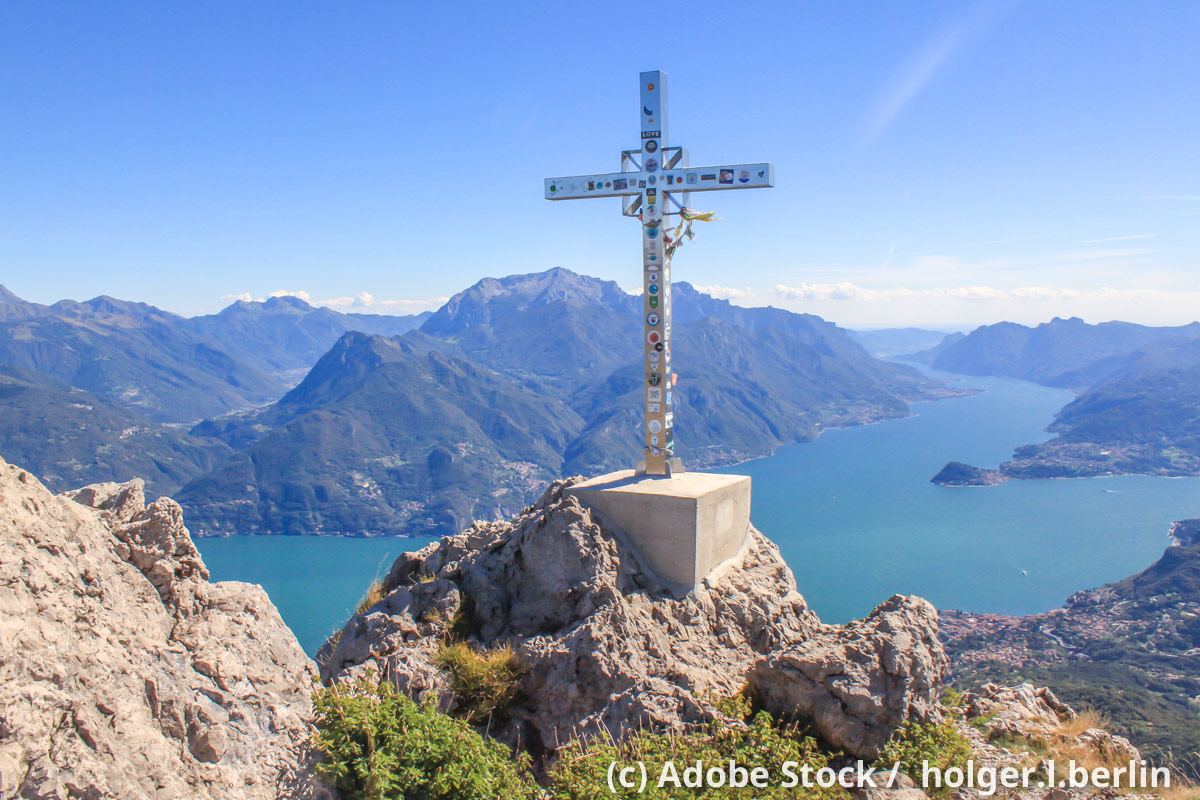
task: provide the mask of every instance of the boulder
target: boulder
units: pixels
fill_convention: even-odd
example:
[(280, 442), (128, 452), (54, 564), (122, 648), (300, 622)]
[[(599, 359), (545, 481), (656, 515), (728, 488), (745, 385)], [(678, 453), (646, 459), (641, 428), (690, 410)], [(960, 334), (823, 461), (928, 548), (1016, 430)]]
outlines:
[(312, 779), (306, 742), (310, 732), (310, 690), (315, 670), (261, 588), (239, 583), (213, 583), (173, 501), (163, 498), (146, 505), (141, 481), (99, 485), (54, 497), (27, 472), (0, 460), (0, 732), (0, 796), (51, 798), (295, 798), (328, 796)]
[(807, 638), (756, 661), (749, 675), (750, 683), (767, 709), (781, 716), (809, 721), (822, 739), (858, 758), (875, 759), (893, 732), (906, 721), (939, 721), (940, 682), (949, 662), (937, 637), (937, 614), (933, 606), (923, 599), (896, 595), (878, 607), (866, 618), (843, 626), (828, 626)]

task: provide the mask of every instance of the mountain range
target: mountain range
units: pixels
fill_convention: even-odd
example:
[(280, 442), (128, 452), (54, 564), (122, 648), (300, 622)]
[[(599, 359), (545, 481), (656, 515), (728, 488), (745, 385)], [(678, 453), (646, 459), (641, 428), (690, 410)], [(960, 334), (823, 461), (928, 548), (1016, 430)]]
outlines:
[(1200, 322), (1180, 327), (1154, 328), (1116, 321), (1091, 326), (1079, 319), (1057, 319), (1033, 328), (1007, 323), (981, 327), (963, 338), (948, 339), (928, 354), (934, 368), (970, 374), (1015, 377), (1073, 390), (1079, 395), (1057, 413), (1048, 430), (1058, 435), (1044, 443), (1016, 448), (1012, 460), (991, 471), (952, 461), (932, 479), (944, 485), (983, 485), (1015, 478), (1080, 477), (1132, 473), (1175, 476), (1200, 474)]
[[(595, 474), (631, 465), (637, 454), (642, 377), (637, 361), (641, 301), (615, 284), (553, 268), (548, 272), (481, 280), (433, 313), (413, 318), (342, 314), (289, 297), (235, 303), (217, 314), (187, 319), (145, 305), (104, 298), (43, 306), (0, 292), (0, 364), (9, 364), (5, 390), (24, 399), (0, 407), (0, 444), (38, 468), (54, 486), (148, 475), (150, 491), (175, 493), (200, 533), (451, 533), (476, 518), (496, 518), (520, 509), (538, 488), (561, 474)], [(742, 309), (678, 283), (673, 292), (679, 454), (693, 467), (719, 465), (768, 454), (782, 444), (814, 438), (822, 429), (907, 415), (910, 402), (954, 393), (908, 367), (874, 359), (844, 330), (817, 317), (771, 308)], [(56, 424), (59, 445), (37, 455), (35, 431), (21, 428), (35, 411)]]
[[(636, 360), (640, 300), (610, 283), (556, 268), (547, 272), (483, 280), (455, 296), (417, 330), (394, 338), (347, 333), (313, 368), (302, 383), (274, 404), (254, 412), (204, 423), (192, 429), (194, 436), (214, 438), (240, 451), (224, 465), (186, 484), (176, 495), (200, 532), (331, 533), (370, 535), (402, 530), (412, 533), (442, 533), (522, 508), (539, 486), (562, 474), (596, 474), (629, 466), (637, 452), (642, 379)], [(948, 390), (907, 367), (874, 360), (841, 329), (819, 318), (775, 309), (742, 309), (677, 283), (674, 296), (679, 453), (692, 467), (724, 464), (769, 453), (781, 444), (811, 439), (824, 428), (907, 415), (909, 400), (945, 396)]]

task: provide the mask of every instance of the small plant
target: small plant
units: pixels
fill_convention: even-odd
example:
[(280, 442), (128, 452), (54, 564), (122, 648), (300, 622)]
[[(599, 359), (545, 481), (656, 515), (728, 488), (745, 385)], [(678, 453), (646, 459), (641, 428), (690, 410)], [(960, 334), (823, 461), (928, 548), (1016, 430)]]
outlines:
[(422, 584), (430, 583), (436, 580), (438, 578), (434, 573), (423, 570), (417, 574), (417, 583)]
[[(903, 771), (916, 781), (921, 780), (923, 764), (927, 762), (929, 768), (943, 773), (951, 767), (965, 769), (967, 760), (972, 754), (971, 745), (954, 727), (952, 722), (914, 722), (910, 720), (904, 723), (893, 735), (884, 748), (877, 763), (883, 766), (899, 762)], [(947, 788), (926, 788), (931, 797), (948, 797), (951, 790)]]
[(528, 756), (514, 758), (504, 745), (481, 737), (465, 723), (438, 712), (433, 698), (420, 705), (398, 692), (388, 682), (377, 682), (373, 675), (360, 681), (316, 690), (313, 700), (317, 729), (313, 745), (326, 756), (316, 767), (319, 776), (352, 800), (487, 800), (494, 798), (538, 798), (541, 792), (530, 777)]
[(452, 689), (458, 701), (454, 714), (472, 724), (482, 724), (502, 715), (516, 698), (524, 670), (511, 646), (505, 645), (486, 651), (480, 651), (465, 642), (444, 642), (439, 647), (436, 659), (438, 665), (450, 673)]
[[(794, 761), (793, 772), (799, 776), (806, 767), (813, 774), (828, 764), (828, 757), (819, 751), (814, 739), (800, 735), (795, 727), (778, 727), (767, 712), (759, 712), (747, 725), (730, 725), (720, 720), (682, 733), (639, 733), (619, 742), (599, 737), (583, 742), (573, 742), (563, 749), (549, 773), (549, 784), (553, 797), (565, 800), (592, 800), (603, 797), (657, 800), (692, 797), (710, 800), (795, 800), (839, 800), (850, 797), (845, 790), (837, 787), (787, 788), (783, 764)], [(677, 766), (680, 779), (684, 770), (699, 761), (707, 767), (719, 765), (725, 769), (731, 762), (747, 770), (762, 766), (771, 777), (767, 786), (760, 788), (730, 785), (689, 788), (670, 779), (660, 785), (660, 778), (668, 774), (668, 761)], [(645, 789), (616, 787), (611, 792), (608, 783), (608, 771), (612, 763), (620, 765), (644, 764), (649, 776)], [(737, 707), (748, 704), (745, 696), (738, 694)]]
[(365, 595), (361, 598), (356, 607), (355, 614), (362, 614), (377, 604), (384, 599), (384, 592), (382, 583), (377, 577), (369, 586)]

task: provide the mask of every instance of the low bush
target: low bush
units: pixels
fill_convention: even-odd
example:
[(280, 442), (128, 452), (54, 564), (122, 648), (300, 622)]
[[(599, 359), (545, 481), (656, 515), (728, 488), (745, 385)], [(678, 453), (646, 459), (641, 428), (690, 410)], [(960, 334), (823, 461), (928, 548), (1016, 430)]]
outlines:
[[(814, 739), (800, 735), (795, 727), (778, 727), (767, 712), (759, 712), (747, 725), (731, 725), (721, 720), (685, 733), (638, 733), (620, 742), (598, 737), (585, 742), (573, 742), (561, 751), (549, 774), (549, 787), (554, 797), (566, 800), (595, 800), (599, 798), (644, 798), (654, 800), (692, 797), (710, 800), (743, 800), (750, 797), (765, 800), (843, 800), (850, 795), (841, 788), (787, 788), (783, 764), (793, 762), (792, 772), (799, 777), (806, 766), (812, 775), (828, 764), (828, 757), (819, 751)], [(714, 766), (728, 771), (731, 763), (742, 769), (765, 768), (770, 781), (765, 788), (707, 784), (697, 787), (678, 786), (671, 780), (660, 782), (670, 761), (681, 780), (685, 769), (699, 762), (707, 769)], [(644, 790), (609, 785), (609, 770), (614, 761), (619, 767), (644, 765), (648, 775)], [(738, 701), (737, 708), (747, 707), (744, 698)]]
[[(942, 773), (950, 767), (965, 769), (967, 760), (972, 754), (972, 748), (968, 740), (955, 729), (952, 722), (948, 720), (938, 723), (908, 721), (896, 731), (886, 745), (877, 762), (881, 766), (899, 762), (901, 770), (919, 783), (922, 777), (923, 763), (927, 762), (929, 767)], [(925, 790), (933, 797), (948, 797), (951, 790), (931, 788)]]
[(378, 682), (372, 677), (360, 681), (318, 689), (314, 694), (315, 721), (318, 729), (313, 745), (326, 756), (317, 766), (317, 774), (352, 800), (492, 800), (496, 798), (538, 798), (542, 793), (530, 776), (527, 756), (514, 758), (506, 746), (483, 738), (467, 724), (438, 712), (432, 700), (420, 705), (396, 691), (389, 682)]
[(472, 724), (480, 725), (501, 717), (517, 696), (520, 686), (520, 677), (524, 671), (511, 646), (506, 645), (482, 652), (464, 642), (445, 642), (440, 645), (436, 659), (437, 663), (450, 674), (452, 689), (458, 702), (452, 714)]

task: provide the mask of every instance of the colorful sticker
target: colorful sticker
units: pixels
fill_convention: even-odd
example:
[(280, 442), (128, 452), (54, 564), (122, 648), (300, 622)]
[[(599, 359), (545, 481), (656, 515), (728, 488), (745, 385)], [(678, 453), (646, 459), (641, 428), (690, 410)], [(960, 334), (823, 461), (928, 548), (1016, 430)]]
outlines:
[(647, 413), (660, 413), (661, 407), (661, 403), (647, 403)]
[(617, 191), (626, 190), (628, 186), (628, 179), (618, 179), (613, 181), (612, 188)]
[(696, 173), (688, 173), (686, 177), (686, 183), (690, 185), (694, 185), (698, 183), (698, 177)]
[(648, 153), (655, 153), (658, 149), (658, 143), (656, 139), (648, 139), (645, 144), (645, 151)]
[(721, 169), (719, 172), (719, 184), (732, 184), (734, 181), (734, 171), (731, 169)]
[(659, 288), (657, 284), (651, 283), (647, 290), (649, 294), (654, 295), (658, 294)]
[(659, 305), (659, 297), (649, 297), (648, 302), (651, 309), (657, 309)]
[(551, 183), (549, 190), (552, 194), (557, 192), (557, 187), (555, 183)]
[(647, 341), (651, 344), (656, 346), (656, 349), (661, 349), (661, 334), (657, 331), (650, 331), (647, 335)]
[(647, 425), (648, 430), (652, 433), (658, 433), (662, 431), (663, 425), (661, 421), (657, 419), (651, 419)]
[(700, 176), (701, 180), (707, 181), (716, 180), (718, 176), (714, 173), (710, 173), (706, 174), (703, 174)]
[(657, 446), (659, 443), (659, 437), (657, 434), (653, 434), (649, 437), (651, 445)]
[(651, 188), (646, 190), (646, 196), (648, 205), (654, 205), (657, 201), (657, 189)]
[(749, 182), (750, 178), (750, 174), (748, 170), (740, 170), (738, 177), (739, 182), (743, 184)]
[[(645, 167), (646, 171), (651, 172), (655, 172), (658, 168), (659, 164), (657, 160), (653, 158), (645, 160)], [(731, 181), (732, 183), (732, 171), (731, 174)]]
[(658, 326), (661, 320), (660, 315), (656, 312), (652, 312), (647, 315), (646, 320), (647, 324), (653, 327)]
[(652, 351), (647, 354), (648, 361), (653, 364), (659, 363), (661, 357), (660, 353), (656, 351)]
[(653, 227), (647, 227), (647, 236), (651, 239), (657, 238), (658, 234), (658, 230)]

